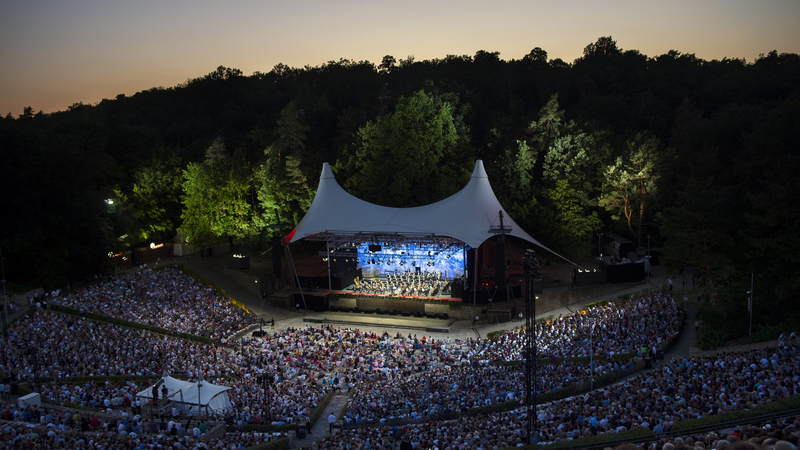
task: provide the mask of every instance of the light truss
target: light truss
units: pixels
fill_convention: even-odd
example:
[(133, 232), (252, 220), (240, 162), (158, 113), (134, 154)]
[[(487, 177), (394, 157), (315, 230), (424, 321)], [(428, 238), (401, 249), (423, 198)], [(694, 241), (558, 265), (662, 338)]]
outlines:
[(395, 244), (412, 243), (420, 245), (462, 246), (466, 245), (461, 241), (451, 237), (434, 235), (392, 234), (373, 234), (369, 233), (349, 234), (321, 233), (304, 237), (305, 240), (327, 242), (330, 248), (338, 248), (340, 249), (350, 247), (354, 248), (365, 242), (370, 242), (384, 244)]

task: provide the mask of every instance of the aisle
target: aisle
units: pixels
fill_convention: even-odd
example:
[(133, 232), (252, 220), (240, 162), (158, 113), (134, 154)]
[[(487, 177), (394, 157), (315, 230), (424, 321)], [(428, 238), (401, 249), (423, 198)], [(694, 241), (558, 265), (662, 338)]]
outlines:
[(327, 418), (332, 413), (338, 417), (340, 416), (345, 407), (350, 394), (347, 392), (339, 392), (334, 395), (326, 408), (312, 427), (311, 433), (307, 433), (305, 439), (295, 439), (291, 448), (301, 448), (330, 435)]

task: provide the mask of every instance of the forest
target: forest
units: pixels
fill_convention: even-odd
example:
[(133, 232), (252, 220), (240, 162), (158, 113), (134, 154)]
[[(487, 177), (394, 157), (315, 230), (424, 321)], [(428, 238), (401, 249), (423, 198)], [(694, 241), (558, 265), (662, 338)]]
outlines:
[(456, 192), (466, 184), (476, 159), (483, 160), (498, 199), (518, 224), (548, 247), (572, 258), (588, 260), (597, 253), (597, 234), (610, 231), (657, 250), (670, 273), (691, 269), (698, 277), (704, 298), (701, 340), (712, 345), (747, 333), (747, 294), (751, 273), (755, 273), (754, 331), (774, 339), (776, 330), (800, 326), (798, 258), (800, 254), (800, 56), (767, 50), (752, 63), (741, 59), (704, 60), (675, 50), (655, 57), (620, 48), (611, 37), (600, 37), (573, 63), (551, 58), (538, 46), (521, 59), (503, 60), (497, 51), (420, 61), (385, 56), (379, 64), (344, 59), (296, 69), (279, 63), (269, 71), (244, 75), (239, 69), (223, 67), (174, 87), (159, 87), (90, 104), (75, 103), (64, 111), (45, 114), (30, 107), (0, 119), (0, 195), (3, 211), (0, 234), (6, 278), (11, 285), (55, 287), (96, 273), (111, 253), (179, 235), (197, 246), (225, 242), (253, 251), (270, 247), (271, 226), (279, 219), (294, 226), (302, 217), (314, 195), (322, 163), (329, 161), (340, 184), (353, 195), (378, 204), (402, 208), (435, 202)]

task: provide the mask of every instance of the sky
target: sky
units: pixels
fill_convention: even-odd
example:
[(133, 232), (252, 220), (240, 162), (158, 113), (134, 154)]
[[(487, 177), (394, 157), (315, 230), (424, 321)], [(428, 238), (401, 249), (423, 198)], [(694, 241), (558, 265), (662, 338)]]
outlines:
[(582, 55), (582, 49), (602, 36), (611, 36), (622, 50), (635, 49), (651, 57), (675, 50), (705, 59), (744, 58), (749, 62), (770, 51), (800, 53), (800, 0), (604, 0), (426, 0), (385, 1), (379, 0), (220, 0), (0, 0), (0, 114), (20, 115), (26, 105), (45, 112), (65, 110), (74, 103), (94, 104), (121, 94), (129, 95), (155, 87), (170, 87), (207, 74), (221, 65), (239, 69), (246, 75), (270, 71), (279, 62), (292, 67), (317, 66), (342, 58), (379, 64), (386, 54), (401, 60), (413, 55), (416, 60), (443, 58), (449, 55), (473, 55), (478, 51), (500, 52), (501, 60), (520, 59), (536, 46), (546, 50), (549, 57), (571, 62)]

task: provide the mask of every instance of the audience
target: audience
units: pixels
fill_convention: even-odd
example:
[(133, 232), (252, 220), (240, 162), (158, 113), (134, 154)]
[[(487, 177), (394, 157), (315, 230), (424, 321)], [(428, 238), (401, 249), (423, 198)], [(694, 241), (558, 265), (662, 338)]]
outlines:
[(98, 283), (54, 298), (52, 303), (71, 307), (86, 312), (93, 312), (107, 316), (159, 327), (164, 329), (220, 339), (224, 339), (247, 326), (254, 321), (244, 310), (235, 306), (212, 289), (179, 270), (171, 267), (165, 267), (158, 270), (145, 270), (123, 275), (107, 283)]
[[(343, 417), (346, 424), (374, 424), (348, 429), (315, 443), (314, 448), (394, 448), (402, 440), (414, 448), (461, 449), (497, 449), (526, 443), (526, 408), (498, 414), (461, 415), (473, 409), (512, 401), (524, 401), (524, 374), (525, 330), (521, 327), (491, 339), (443, 341), (424, 336), (368, 332), (324, 325), (282, 329), (258, 338), (232, 338), (253, 319), (207, 287), (173, 268), (129, 274), (109, 282), (53, 295), (55, 303), (85, 311), (214, 339), (219, 345), (209, 345), (41, 309), (14, 323), (0, 339), (3, 372), (14, 380), (30, 382), (42, 396), (43, 406), (23, 408), (3, 402), (0, 442), (7, 446), (38, 446), (42, 448), (244, 448), (278, 436), (240, 431), (246, 424), (302, 424), (330, 390), (352, 391)], [(592, 392), (537, 406), (538, 442), (551, 443), (643, 427), (664, 434), (678, 421), (734, 410), (750, 409), (800, 392), (800, 366), (793, 346), (771, 351), (763, 350), (681, 359)], [(646, 356), (677, 335), (680, 318), (677, 307), (670, 294), (654, 293), (564, 316), (536, 324), (536, 391), (541, 394), (587, 381), (592, 377), (587, 359), (592, 351), (595, 377), (632, 366), (631, 356)], [(195, 422), (196, 417), (142, 419), (142, 406), (150, 400), (136, 395), (150, 386), (146, 383), (102, 381), (102, 377), (158, 376), (166, 372), (229, 387), (232, 409), (203, 417), (210, 424)], [(206, 442), (203, 438), (210, 425), (224, 422), (239, 430)], [(47, 406), (60, 404), (91, 408), (93, 412), (59, 413)], [(404, 418), (410, 424), (400, 429), (380, 425), (391, 418)], [(705, 440), (702, 448), (733, 446), (729, 440)], [(684, 443), (657, 442), (651, 448), (669, 450)], [(101, 377), (94, 382), (72, 382), (77, 377)], [(276, 382), (265, 385), (261, 378), (269, 373)]]

